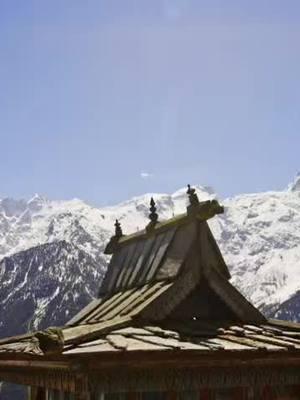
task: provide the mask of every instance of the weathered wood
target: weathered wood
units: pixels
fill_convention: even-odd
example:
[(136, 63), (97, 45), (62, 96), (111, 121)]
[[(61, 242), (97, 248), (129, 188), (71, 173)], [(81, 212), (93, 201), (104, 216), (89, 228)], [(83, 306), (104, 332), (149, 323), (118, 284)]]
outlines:
[(200, 396), (199, 400), (215, 400), (215, 396), (214, 395), (213, 390), (207, 389), (209, 388), (205, 388), (199, 391), (199, 398)]
[(233, 399), (231, 400), (248, 400), (248, 388), (246, 387), (237, 387), (232, 390), (233, 392)]
[(197, 230), (197, 224), (195, 221), (191, 221), (190, 223), (178, 228), (170, 246), (168, 249), (165, 259), (157, 274), (157, 279), (169, 279), (175, 277), (179, 272), (183, 266), (187, 258), (193, 244), (196, 240)]
[[(267, 381), (270, 386), (277, 386), (279, 382), (285, 385), (291, 385), (298, 384), (300, 377), (300, 371), (295, 369), (284, 369), (279, 367), (269, 371), (265, 368), (251, 368), (239, 365), (217, 370), (207, 369), (182, 369), (179, 375), (178, 370), (170, 368), (165, 370), (155, 369), (145, 371), (137, 366), (133, 374), (130, 370), (123, 371), (120, 368), (117, 375), (104, 370), (100, 375), (90, 375), (91, 386), (106, 392), (122, 392), (131, 391), (133, 387), (135, 391), (200, 391), (206, 389), (212, 390), (222, 388), (237, 388), (254, 386), (259, 387), (263, 386)], [(244, 400), (242, 391), (240, 389), (236, 394), (236, 398), (240, 400)], [(233, 396), (235, 390), (231, 390)]]
[(212, 265), (223, 275), (225, 279), (230, 279), (231, 275), (220, 250), (212, 233), (209, 227), (207, 222), (203, 222), (201, 225), (203, 230), (205, 230), (207, 243), (207, 259), (209, 259)]
[(92, 344), (80, 347), (76, 347), (67, 351), (65, 351), (64, 355), (78, 355), (92, 353), (102, 353), (104, 352), (109, 353), (114, 352), (119, 350), (114, 346), (112, 346), (109, 342), (105, 342), (105, 343), (97, 345), (92, 345)]
[(70, 320), (66, 323), (67, 326), (77, 324), (81, 322), (82, 320), (86, 319), (93, 310), (101, 304), (102, 300), (103, 299), (94, 299), (85, 307)]
[(285, 330), (294, 330), (298, 332), (299, 332), (300, 328), (300, 323), (296, 323), (288, 321), (285, 321), (273, 319), (269, 319), (268, 322), (276, 327), (282, 328)]
[(205, 266), (204, 273), (208, 281), (210, 286), (236, 314), (238, 319), (244, 322), (249, 323), (264, 323), (266, 320), (264, 316), (250, 303), (246, 300), (242, 294), (235, 289), (216, 269), (210, 266)]
[(253, 338), (253, 340), (257, 340), (261, 342), (266, 344), (270, 344), (291, 349), (299, 348), (300, 350), (300, 346), (298, 346), (295, 344), (289, 342), (282, 339), (278, 339), (273, 337), (270, 337), (262, 335), (254, 334), (256, 335), (251, 335), (251, 338)]
[(133, 268), (130, 276), (128, 280), (127, 281), (128, 287), (130, 287), (138, 282), (139, 275), (143, 265), (144, 265), (146, 259), (151, 251), (153, 244), (154, 246), (155, 237), (153, 236), (149, 238), (148, 239), (148, 240), (143, 242), (143, 247), (140, 251), (140, 254)]
[(121, 327), (125, 326), (129, 324), (131, 320), (131, 316), (126, 316), (122, 317), (116, 318), (115, 319), (98, 323), (91, 325), (82, 325), (74, 327), (67, 328), (63, 330), (64, 339), (66, 344), (79, 344), (83, 342), (88, 341), (99, 338), (99, 335), (103, 335), (113, 329), (117, 329)]
[(63, 351), (64, 345), (64, 338), (63, 334), (62, 329), (54, 327), (47, 329), (43, 331), (39, 331), (34, 334), (34, 337), (38, 339), (40, 349), (46, 354), (53, 354), (60, 353)]
[(172, 312), (188, 295), (198, 284), (201, 276), (201, 272), (198, 263), (199, 259), (197, 255), (197, 249), (194, 247), (186, 261), (187, 266), (185, 268), (186, 272), (181, 274), (181, 279), (176, 280), (170, 287), (168, 291), (164, 295), (157, 298), (156, 301), (151, 304), (150, 303), (148, 308), (144, 309), (143, 314), (141, 317), (147, 320), (156, 321), (160, 321), (166, 319)]
[(126, 257), (123, 261), (122, 264), (122, 268), (121, 268), (117, 278), (114, 286), (111, 290), (117, 291), (121, 289), (125, 289), (124, 280), (125, 277), (129, 267), (131, 265), (133, 257), (137, 249), (139, 249), (138, 244), (137, 242), (132, 242), (129, 246)]
[(123, 279), (123, 286), (126, 287), (130, 287), (130, 280), (136, 267), (139, 259), (142, 253), (143, 253), (143, 249), (145, 244), (145, 241), (138, 241), (136, 250), (132, 258), (128, 267), (125, 275)]
[(37, 387), (41, 388), (41, 391), (46, 388), (58, 390), (65, 390), (62, 388), (67, 387), (69, 391), (73, 391), (74, 387), (75, 375), (69, 371), (65, 371), (49, 370), (48, 371), (36, 369), (37, 370), (31, 369), (7, 369), (4, 371), (0, 368), (0, 380), (8, 382), (15, 383), (28, 386)]
[[(180, 234), (173, 228), (162, 236), (162, 240), (159, 244), (157, 251), (155, 255), (149, 264), (149, 268), (147, 268), (147, 273), (145, 277), (146, 281), (150, 281), (155, 278), (158, 280), (162, 279), (167, 262), (162, 262), (163, 258), (167, 255), (170, 257), (172, 241), (176, 231), (176, 236)], [(178, 270), (174, 269), (168, 272), (167, 273), (168, 278), (173, 277), (177, 274)]]
[(88, 315), (80, 322), (83, 324), (89, 322), (95, 318), (97, 314), (98, 315), (105, 313), (108, 308), (111, 309), (114, 307), (114, 304), (120, 301), (120, 297), (125, 296), (126, 291), (124, 292), (119, 292), (100, 302), (99, 306), (97, 307)]
[(156, 299), (164, 297), (161, 295), (166, 292), (171, 288), (173, 284), (171, 283), (158, 283), (154, 285), (156, 290), (151, 293), (151, 296), (146, 295), (143, 299), (143, 302), (130, 311), (129, 315), (133, 318), (136, 317), (142, 319), (147, 318), (147, 316), (144, 316), (144, 310), (152, 304)]
[(262, 340), (255, 340), (254, 336), (251, 340), (250, 338), (240, 337), (234, 336), (225, 334), (227, 335), (219, 335), (220, 338), (223, 339), (236, 343), (249, 346), (258, 349), (263, 349), (267, 350), (268, 348), (274, 351), (275, 350), (282, 351), (287, 350), (282, 346), (280, 346), (260, 341)]
[(158, 252), (162, 252), (162, 255), (164, 255), (166, 250), (166, 248), (162, 246), (162, 244), (167, 237), (168, 239), (168, 234), (173, 233), (173, 231), (167, 232), (169, 231), (158, 234), (153, 244), (153, 246), (150, 253), (145, 262), (139, 276), (139, 282), (147, 282), (150, 280), (148, 276), (148, 273), (153, 263), (153, 262), (157, 256)]
[(167, 392), (166, 395), (166, 400), (179, 400), (178, 392), (171, 390)]
[[(107, 296), (111, 289), (120, 270), (122, 263), (123, 258), (124, 260), (124, 252), (118, 251), (113, 254), (113, 255), (110, 261), (110, 267), (108, 268), (103, 280), (103, 281), (99, 290), (99, 297)], [(126, 247), (123, 251), (127, 251)]]
[(91, 394), (89, 390), (89, 383), (87, 374), (78, 374), (76, 375), (75, 386), (74, 399), (77, 400), (91, 400)]

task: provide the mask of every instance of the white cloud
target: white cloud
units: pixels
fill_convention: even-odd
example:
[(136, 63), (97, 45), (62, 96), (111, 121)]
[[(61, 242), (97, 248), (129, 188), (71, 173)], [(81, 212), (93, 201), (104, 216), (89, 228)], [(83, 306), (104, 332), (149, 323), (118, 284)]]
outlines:
[(145, 171), (141, 171), (140, 173), (140, 177), (143, 179), (148, 179), (153, 177), (153, 174)]

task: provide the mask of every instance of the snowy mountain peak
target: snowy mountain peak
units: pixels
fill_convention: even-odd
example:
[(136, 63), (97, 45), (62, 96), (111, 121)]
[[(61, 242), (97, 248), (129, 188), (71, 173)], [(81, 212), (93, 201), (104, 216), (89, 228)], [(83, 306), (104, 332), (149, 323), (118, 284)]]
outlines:
[(27, 202), (27, 206), (31, 212), (37, 212), (39, 211), (48, 203), (48, 199), (38, 194), (36, 194)]
[(300, 172), (298, 172), (295, 177), (293, 182), (288, 186), (288, 191), (293, 192), (300, 191)]

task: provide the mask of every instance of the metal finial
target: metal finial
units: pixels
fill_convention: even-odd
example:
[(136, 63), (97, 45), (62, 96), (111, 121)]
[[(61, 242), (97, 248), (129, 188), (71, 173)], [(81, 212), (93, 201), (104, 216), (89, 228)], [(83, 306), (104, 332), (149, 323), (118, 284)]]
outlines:
[(119, 238), (123, 236), (123, 234), (120, 222), (116, 219), (114, 226), (115, 224), (115, 237)]
[(156, 205), (155, 201), (154, 201), (153, 197), (151, 197), (150, 204), (150, 210), (149, 219), (150, 219), (152, 223), (156, 223), (158, 219), (158, 214), (156, 213), (157, 209), (155, 205)]
[(187, 193), (189, 197), (190, 205), (194, 206), (195, 205), (199, 204), (199, 200), (197, 195), (196, 192), (195, 188), (192, 188), (189, 183), (187, 186), (188, 188)]

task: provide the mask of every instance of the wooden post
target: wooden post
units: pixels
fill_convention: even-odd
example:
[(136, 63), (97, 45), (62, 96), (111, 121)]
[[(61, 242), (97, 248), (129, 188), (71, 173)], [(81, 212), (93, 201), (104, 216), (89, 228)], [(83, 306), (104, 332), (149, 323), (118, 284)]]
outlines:
[(262, 389), (262, 394), (261, 399), (264, 400), (273, 400), (274, 398), (273, 393), (272, 395), (272, 390), (270, 386), (264, 386)]
[(46, 392), (44, 388), (34, 386), (30, 386), (29, 388), (28, 386), (28, 399), (31, 400), (46, 400)]
[(206, 388), (205, 389), (201, 389), (199, 393), (199, 400), (213, 400), (215, 399), (215, 395), (213, 391), (213, 390)]
[(248, 388), (244, 387), (236, 387), (238, 388), (234, 388), (233, 391), (234, 392), (233, 397), (234, 400), (248, 400)]
[(74, 399), (77, 400), (91, 400), (91, 395), (89, 391), (88, 384), (88, 379), (86, 375), (84, 374), (78, 374), (76, 377), (75, 384), (75, 388)]

